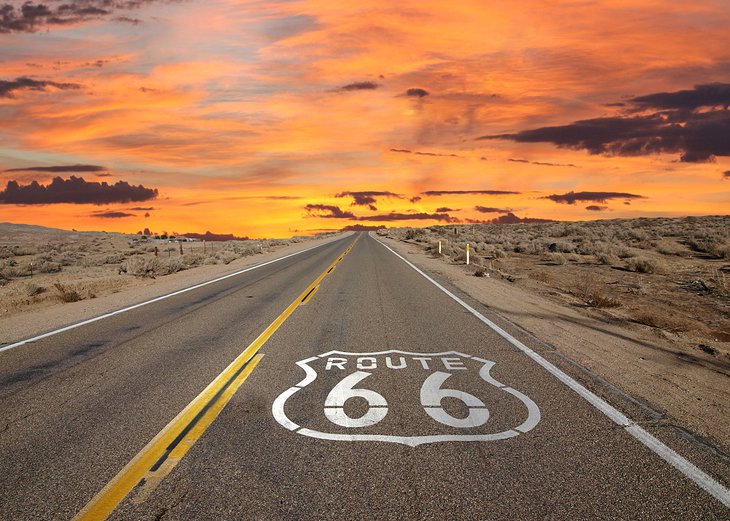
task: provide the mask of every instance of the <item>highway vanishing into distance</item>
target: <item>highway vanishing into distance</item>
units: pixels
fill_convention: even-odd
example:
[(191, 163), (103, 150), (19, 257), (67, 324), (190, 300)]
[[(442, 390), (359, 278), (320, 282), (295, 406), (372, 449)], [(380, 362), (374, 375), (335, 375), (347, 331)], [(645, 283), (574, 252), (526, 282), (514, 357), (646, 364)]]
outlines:
[(0, 520), (61, 519), (190, 520), (199, 519), (730, 519), (729, 463), (688, 436), (660, 424), (648, 408), (626, 396), (434, 276), (422, 272), (367, 233), (354, 234), (183, 293), (19, 345), (0, 345)]

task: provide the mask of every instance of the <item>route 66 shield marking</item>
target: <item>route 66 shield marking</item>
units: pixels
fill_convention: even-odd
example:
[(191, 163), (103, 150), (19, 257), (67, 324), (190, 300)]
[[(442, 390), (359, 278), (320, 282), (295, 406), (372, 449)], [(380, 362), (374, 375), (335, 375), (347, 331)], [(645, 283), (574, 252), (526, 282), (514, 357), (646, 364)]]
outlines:
[[(540, 409), (528, 396), (495, 380), (489, 373), (495, 362), (454, 351), (434, 353), (419, 353), (396, 350), (361, 353), (332, 351), (297, 362), (307, 375), (302, 381), (280, 394), (272, 404), (272, 413), (277, 422), (293, 432), (315, 438), (338, 441), (381, 441), (404, 444), (413, 447), (428, 443), (451, 441), (495, 441), (514, 437), (532, 430), (541, 420)], [(490, 404), (496, 400), (503, 402), (499, 410), (502, 416), (526, 418), (515, 425), (506, 425), (504, 417), (496, 422), (501, 427), (494, 433)], [(323, 403), (309, 413), (293, 402), (310, 389), (316, 401), (326, 393)], [(352, 399), (360, 404), (368, 403), (364, 413), (357, 416), (347, 404)], [(454, 414), (453, 405), (447, 408), (446, 403), (460, 403), (460, 414)], [(418, 432), (409, 432), (405, 417), (409, 418)], [(286, 413), (287, 403), (289, 412), (297, 415), (295, 423)], [(468, 384), (468, 392), (453, 386)], [(393, 389), (394, 382), (398, 382), (397, 393)], [(389, 386), (383, 385), (388, 377)]]

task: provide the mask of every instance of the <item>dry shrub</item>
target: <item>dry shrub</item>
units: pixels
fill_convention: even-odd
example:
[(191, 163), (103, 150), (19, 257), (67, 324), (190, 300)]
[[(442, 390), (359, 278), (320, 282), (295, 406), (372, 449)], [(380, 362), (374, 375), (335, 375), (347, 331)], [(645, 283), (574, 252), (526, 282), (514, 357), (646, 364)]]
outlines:
[(600, 252), (596, 255), (596, 259), (599, 264), (606, 265), (612, 265), (617, 264), (620, 260), (617, 256), (612, 253), (604, 252)]
[(54, 288), (57, 290), (59, 299), (63, 302), (68, 303), (74, 302), (82, 300), (81, 295), (75, 290), (69, 288), (65, 286), (59, 282), (54, 283)]
[(627, 267), (630, 271), (641, 273), (658, 273), (666, 271), (666, 266), (661, 262), (657, 260), (644, 257), (635, 257), (628, 260)]
[(45, 288), (41, 286), (37, 285), (33, 283), (29, 283), (25, 285), (25, 291), (28, 296), (31, 297), (39, 295), (44, 292), (45, 292)]
[(612, 308), (620, 306), (621, 302), (607, 291), (605, 284), (600, 281), (593, 273), (582, 273), (576, 280), (572, 293), (588, 306), (599, 308)]
[(186, 266), (191, 267), (200, 265), (204, 263), (205, 257), (200, 253), (195, 252), (191, 253), (187, 253), (183, 255), (183, 260)]
[(566, 263), (567, 261), (565, 256), (561, 253), (549, 253), (543, 258), (549, 262), (556, 265), (562, 265)]
[(683, 248), (675, 243), (665, 241), (657, 243), (655, 250), (659, 253), (669, 256), (677, 256), (682, 254)]
[(134, 276), (145, 277), (153, 277), (168, 273), (159, 257), (151, 257), (139, 255), (126, 259), (120, 266), (120, 273), (126, 273)]
[(34, 264), (33, 269), (39, 273), (56, 273), (61, 271), (61, 264), (42, 259), (38, 262)]
[(221, 252), (217, 252), (214, 257), (218, 261), (226, 265), (239, 257), (232, 251), (223, 251)]

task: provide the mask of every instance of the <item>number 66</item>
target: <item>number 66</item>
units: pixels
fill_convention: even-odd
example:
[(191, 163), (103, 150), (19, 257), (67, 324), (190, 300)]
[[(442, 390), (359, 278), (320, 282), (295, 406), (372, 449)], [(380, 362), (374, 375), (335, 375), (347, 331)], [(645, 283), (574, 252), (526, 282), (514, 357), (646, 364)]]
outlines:
[[(442, 385), (452, 374), (436, 371), (425, 380), (420, 392), (420, 401), (426, 413), (433, 419), (447, 426), (459, 428), (479, 427), (489, 420), (489, 412), (484, 403), (478, 398), (468, 393), (453, 389), (441, 389)], [(353, 387), (372, 374), (362, 371), (358, 371), (346, 377), (333, 388), (326, 398), (324, 411), (325, 415), (331, 422), (344, 427), (366, 427), (378, 424), (388, 413), (387, 402), (382, 395), (374, 391), (366, 389), (354, 389)], [(463, 418), (456, 418), (445, 411), (441, 405), (442, 399), (448, 397), (455, 398), (463, 402), (469, 410), (467, 417)], [(365, 399), (368, 403), (368, 411), (359, 418), (352, 418), (344, 412), (344, 405), (347, 399), (358, 397)]]

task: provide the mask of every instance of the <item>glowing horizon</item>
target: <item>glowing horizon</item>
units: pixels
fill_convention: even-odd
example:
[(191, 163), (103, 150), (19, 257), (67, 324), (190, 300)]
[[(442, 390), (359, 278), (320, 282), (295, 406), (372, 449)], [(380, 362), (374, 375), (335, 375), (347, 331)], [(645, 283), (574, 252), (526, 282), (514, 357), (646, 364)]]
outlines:
[[(19, 1), (0, 23), (0, 193), (0, 220), (82, 230), (210, 232), (261, 237), (313, 233), (352, 225), (417, 226), (488, 220), (507, 215), (557, 220), (725, 214), (730, 206), (730, 4), (722, 0), (684, 2), (660, 0), (573, 2), (557, 6), (545, 1), (505, 2), (359, 2), (191, 1), (148, 0), (131, 4), (87, 0), (49, 1), (45, 11), (23, 12)], [(4, 192), (8, 182), (49, 184), (57, 175), (67, 181), (72, 175), (87, 182), (84, 202), (49, 202), (49, 192), (35, 191), (33, 204)], [(123, 182), (158, 193), (129, 200), (123, 191), (94, 201), (100, 183)], [(429, 195), (428, 192), (513, 192)]]

